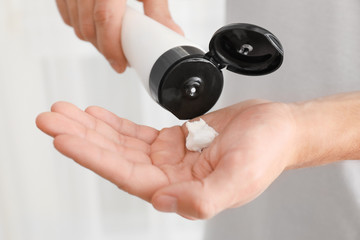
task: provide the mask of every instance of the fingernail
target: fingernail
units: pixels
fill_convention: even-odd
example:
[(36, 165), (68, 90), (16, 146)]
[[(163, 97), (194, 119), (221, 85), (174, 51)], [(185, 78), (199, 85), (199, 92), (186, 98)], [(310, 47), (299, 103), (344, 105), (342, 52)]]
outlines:
[(158, 196), (154, 202), (154, 207), (158, 210), (164, 212), (176, 212), (177, 208), (177, 200), (175, 197), (163, 195), (163, 196)]
[(115, 62), (117, 61), (109, 60), (109, 62), (112, 67), (115, 71), (119, 73), (123, 71), (122, 67), (119, 63)]

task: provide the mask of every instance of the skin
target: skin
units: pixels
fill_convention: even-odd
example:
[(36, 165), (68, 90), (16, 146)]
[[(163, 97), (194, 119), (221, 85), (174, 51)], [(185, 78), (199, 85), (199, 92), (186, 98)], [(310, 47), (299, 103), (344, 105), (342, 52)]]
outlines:
[[(151, 203), (156, 209), (166, 212), (173, 212), (190, 219), (207, 219), (228, 208), (241, 206), (256, 198), (285, 170), (326, 164), (336, 161), (350, 159), (360, 159), (360, 91), (298, 103), (275, 103), (263, 100), (248, 100), (201, 117), (220, 134), (211, 145), (200, 153), (188, 151), (185, 147), (187, 132), (185, 125), (157, 130), (147, 126), (140, 126), (128, 120), (120, 118), (107, 110), (97, 107), (90, 107), (83, 111), (70, 103), (62, 102), (55, 103), (49, 112), (40, 114), (35, 122), (41, 130), (54, 138), (54, 145), (57, 150), (80, 164), (112, 182), (120, 188)], [(78, 38), (93, 44), (118, 73), (125, 71), (127, 64), (121, 45), (121, 27), (122, 17), (126, 8), (126, 0), (56, 0), (59, 11), (65, 23), (73, 28)], [(182, 30), (175, 23), (170, 14), (167, 0), (143, 0), (144, 13), (150, 17), (181, 34)]]
[[(126, 8), (126, 0), (56, 0), (57, 6), (62, 18), (65, 23), (73, 28), (78, 38), (85, 41), (91, 42), (107, 60), (113, 68), (113, 69), (119, 73), (124, 72), (127, 66), (127, 62), (122, 49), (121, 42), (121, 30), (122, 18)], [(181, 28), (175, 23), (171, 17), (167, 0), (142, 0), (145, 14), (146, 15), (161, 23), (171, 29), (183, 35)]]
[(208, 219), (225, 209), (244, 205), (258, 196), (284, 171), (290, 169), (327, 164), (335, 161), (360, 158), (360, 92), (332, 96), (301, 103), (276, 103), (263, 100), (250, 100), (201, 116), (212, 127), (219, 133), (211, 145), (200, 153), (188, 151), (185, 147), (187, 132), (185, 125), (166, 128), (159, 131), (150, 127), (138, 125), (128, 120), (120, 118), (108, 111), (99, 107), (90, 107), (83, 111), (70, 103), (62, 102), (55, 103), (49, 112), (42, 113), (37, 118), (36, 123), (41, 130), (54, 138), (54, 145), (57, 150), (80, 164), (112, 182), (124, 191), (150, 202), (156, 209), (166, 212), (174, 212), (189, 219)]

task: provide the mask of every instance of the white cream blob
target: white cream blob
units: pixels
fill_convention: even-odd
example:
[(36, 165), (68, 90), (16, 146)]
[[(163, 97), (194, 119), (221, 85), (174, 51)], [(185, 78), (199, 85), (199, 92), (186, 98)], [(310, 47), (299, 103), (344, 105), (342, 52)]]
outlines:
[(205, 148), (209, 146), (214, 139), (218, 134), (214, 129), (207, 124), (201, 117), (199, 121), (187, 122), (186, 125), (187, 128), (189, 133), (186, 139), (186, 148), (191, 151), (196, 151), (200, 152)]

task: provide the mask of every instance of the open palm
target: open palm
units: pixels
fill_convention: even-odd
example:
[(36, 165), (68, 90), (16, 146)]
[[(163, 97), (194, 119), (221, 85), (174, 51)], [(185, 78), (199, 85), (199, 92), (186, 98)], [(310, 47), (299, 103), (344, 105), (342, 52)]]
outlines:
[(211, 217), (223, 209), (242, 205), (253, 199), (263, 191), (288, 165), (288, 160), (294, 157), (295, 151), (289, 147), (294, 139), (293, 123), (287, 107), (282, 105), (256, 100), (244, 102), (203, 116), (201, 117), (220, 134), (211, 145), (201, 152), (192, 152), (186, 149), (185, 142), (187, 131), (185, 125), (166, 128), (159, 131), (150, 127), (138, 125), (128, 120), (120, 118), (107, 110), (97, 107), (90, 107), (83, 111), (69, 103), (59, 102), (53, 105), (51, 111), (38, 115), (37, 124), (40, 129), (54, 138), (54, 144), (57, 150), (89, 169), (114, 183), (121, 189), (152, 203), (158, 210), (176, 212), (185, 217), (194, 219)]

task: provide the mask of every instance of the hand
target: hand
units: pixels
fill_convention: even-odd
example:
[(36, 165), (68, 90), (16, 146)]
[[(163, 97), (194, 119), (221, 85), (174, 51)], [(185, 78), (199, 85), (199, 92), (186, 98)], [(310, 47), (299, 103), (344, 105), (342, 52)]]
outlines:
[[(127, 63), (121, 45), (121, 31), (122, 17), (126, 8), (126, 0), (56, 0), (59, 11), (63, 19), (66, 24), (73, 27), (76, 34), (80, 39), (91, 42), (104, 56), (109, 62), (115, 71), (120, 73), (126, 70)], [(168, 27), (181, 34), (183, 33), (179, 26), (172, 20), (169, 10), (167, 0), (143, 0), (145, 14)]]
[(281, 103), (273, 103), (257, 100), (248, 101), (202, 116), (203, 119), (219, 133), (211, 145), (200, 153), (188, 151), (185, 147), (187, 132), (185, 125), (165, 128), (160, 131), (122, 119), (104, 109), (97, 107), (90, 107), (83, 111), (69, 103), (61, 102), (54, 104), (50, 112), (40, 114), (37, 119), (37, 126), (43, 131), (53, 137), (56, 149), (80, 164), (112, 182), (120, 188), (149, 202), (159, 211), (175, 212), (189, 219), (207, 219), (227, 208), (240, 206), (252, 200), (265, 190), (280, 173), (298, 156), (296, 140), (296, 129), (289, 106)]

